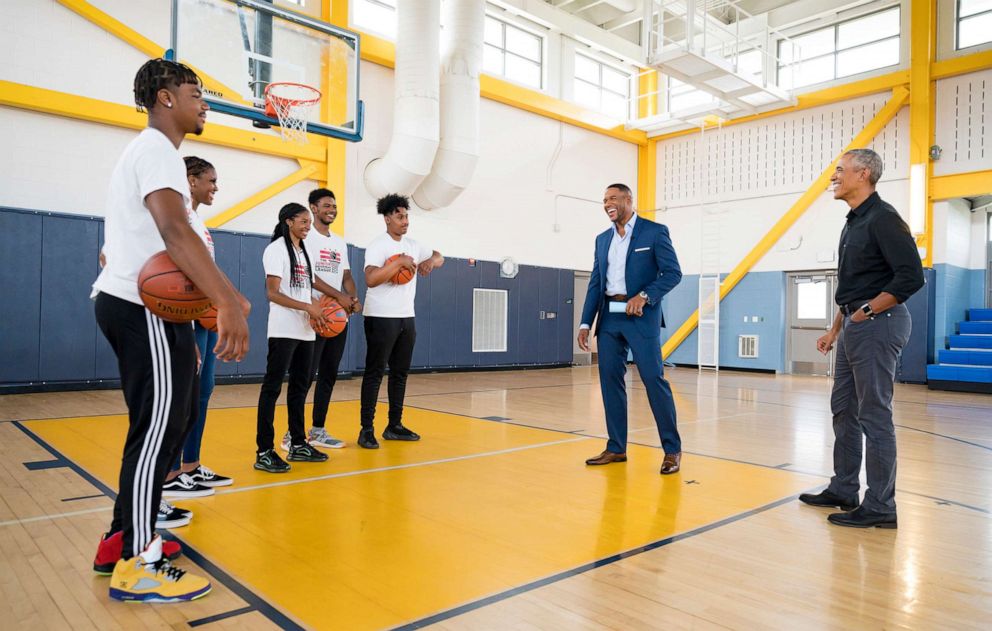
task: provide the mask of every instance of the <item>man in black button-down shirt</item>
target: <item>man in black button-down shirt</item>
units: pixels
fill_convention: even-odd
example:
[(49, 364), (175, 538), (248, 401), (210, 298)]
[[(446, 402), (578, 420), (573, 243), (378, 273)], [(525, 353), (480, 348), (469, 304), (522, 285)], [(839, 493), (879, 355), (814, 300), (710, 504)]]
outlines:
[[(836, 506), (850, 512), (829, 514), (828, 521), (841, 526), (896, 528), (895, 482), (896, 472), (896, 444), (892, 414), (892, 398), (897, 359), (911, 332), (911, 320), (904, 302), (925, 284), (916, 244), (906, 224), (892, 206), (881, 200), (874, 188), (882, 173), (882, 159), (871, 149), (856, 149), (843, 154), (832, 177), (834, 198), (844, 200), (851, 209), (840, 238), (836, 299), (839, 309), (830, 332), (818, 339), (816, 348), (825, 355), (837, 344), (833, 392), (831, 399), (834, 435), (834, 474), (827, 489), (818, 494), (801, 494), (800, 501), (816, 506)], [(862, 432), (866, 438), (867, 489), (863, 501), (859, 501), (859, 478), (862, 456)]]

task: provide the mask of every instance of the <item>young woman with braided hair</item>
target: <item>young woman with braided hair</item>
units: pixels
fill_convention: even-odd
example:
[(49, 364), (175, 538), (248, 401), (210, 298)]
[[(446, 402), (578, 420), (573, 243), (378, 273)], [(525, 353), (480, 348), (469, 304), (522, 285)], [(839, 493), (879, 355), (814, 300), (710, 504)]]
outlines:
[(266, 287), (269, 304), (267, 367), (259, 395), (256, 441), (257, 445), (255, 469), (273, 473), (287, 472), (291, 467), (274, 450), (274, 417), (276, 401), (281, 391), (282, 382), (288, 371), (287, 411), (291, 443), (286, 460), (304, 462), (323, 462), (328, 456), (307, 443), (304, 414), (305, 401), (310, 382), (310, 372), (315, 333), (309, 322), (310, 317), (324, 323), (322, 311), (312, 296), (312, 288), (327, 294), (335, 291), (313, 274), (313, 268), (303, 242), (312, 227), (310, 211), (300, 204), (291, 203), (282, 207), (270, 242), (263, 254), (263, 265), (266, 275)]

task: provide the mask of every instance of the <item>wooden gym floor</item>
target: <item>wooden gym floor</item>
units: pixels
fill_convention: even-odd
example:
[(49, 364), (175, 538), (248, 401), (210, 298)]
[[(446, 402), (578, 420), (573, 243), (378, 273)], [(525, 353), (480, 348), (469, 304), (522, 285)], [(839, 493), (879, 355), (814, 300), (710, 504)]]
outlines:
[[(587, 469), (582, 461), (603, 449), (603, 414), (595, 366), (553, 370), (415, 375), (409, 381), (405, 422), (424, 436), (420, 443), (384, 443), (378, 452), (356, 447), (359, 379), (339, 382), (329, 416), (329, 431), (350, 443), (321, 464), (295, 463), (290, 474), (276, 476), (252, 470), (257, 385), (217, 387), (212, 399), (204, 445), (204, 464), (236, 480), (213, 497), (175, 502), (195, 512), (193, 524), (169, 532), (184, 543), (182, 566), (214, 577), (213, 593), (188, 604), (146, 605), (109, 602), (106, 579), (90, 572), (96, 545), (109, 520), (126, 420), (119, 391), (3, 396), (0, 402), (0, 618), (17, 628), (133, 628), (158, 627), (379, 629), (384, 628), (490, 629), (869, 628), (982, 628), (992, 617), (992, 404), (988, 396), (927, 391), (923, 386), (896, 386), (899, 531), (843, 529), (827, 525), (825, 511), (799, 504), (797, 494), (824, 486), (831, 470), (830, 379), (670, 369), (686, 453), (681, 474), (661, 478), (658, 440), (640, 381), (631, 380), (631, 443), (628, 463)], [(282, 407), (276, 436), (286, 427)]]

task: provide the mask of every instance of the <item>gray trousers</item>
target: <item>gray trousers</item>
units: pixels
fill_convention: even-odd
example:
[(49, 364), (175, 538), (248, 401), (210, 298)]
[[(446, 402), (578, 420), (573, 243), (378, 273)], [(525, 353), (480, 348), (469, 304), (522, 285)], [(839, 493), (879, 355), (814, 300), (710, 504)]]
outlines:
[(862, 433), (865, 438), (867, 489), (861, 506), (872, 513), (895, 514), (896, 444), (892, 411), (892, 399), (897, 360), (910, 335), (911, 319), (907, 308), (900, 304), (871, 319), (856, 324), (846, 316), (837, 342), (834, 381), (831, 399), (834, 436), (834, 474), (827, 490), (845, 499), (858, 493), (862, 454)]

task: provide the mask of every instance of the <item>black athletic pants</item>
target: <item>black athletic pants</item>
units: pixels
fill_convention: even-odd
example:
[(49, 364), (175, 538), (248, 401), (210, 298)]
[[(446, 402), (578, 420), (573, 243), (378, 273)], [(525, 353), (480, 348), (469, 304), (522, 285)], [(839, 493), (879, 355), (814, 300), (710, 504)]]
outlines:
[(366, 360), (361, 389), (361, 428), (372, 428), (380, 386), (387, 364), (389, 368), (389, 375), (387, 388), (389, 403), (388, 422), (390, 426), (401, 424), (406, 383), (416, 339), (415, 318), (386, 318), (365, 316), (364, 321), (367, 347)]
[(289, 378), (287, 400), (288, 424), (293, 446), (306, 444), (304, 412), (305, 401), (310, 382), (311, 359), (314, 342), (287, 338), (269, 338), (268, 343), (267, 368), (260, 391), (257, 416), (257, 433), (256, 438), (258, 454), (274, 447), (274, 418), (276, 402), (281, 391), (283, 380), (288, 370)]
[(195, 344), (192, 325), (168, 323), (153, 315), (144, 307), (101, 292), (96, 299), (95, 311), (98, 325), (117, 356), (123, 394), (128, 408), (129, 424), (121, 465), (118, 495), (115, 502), (111, 532), (123, 531), (123, 559), (139, 555), (153, 538), (163, 482), (173, 457), (181, 445), (190, 416), (191, 396), (195, 370)]
[(316, 381), (312, 419), (312, 426), (321, 428), (325, 426), (327, 411), (336, 382), (338, 370), (346, 345), (348, 329), (347, 326), (339, 335), (330, 338), (326, 338), (318, 335), (314, 343), (310, 382)]

